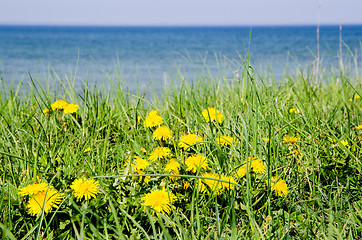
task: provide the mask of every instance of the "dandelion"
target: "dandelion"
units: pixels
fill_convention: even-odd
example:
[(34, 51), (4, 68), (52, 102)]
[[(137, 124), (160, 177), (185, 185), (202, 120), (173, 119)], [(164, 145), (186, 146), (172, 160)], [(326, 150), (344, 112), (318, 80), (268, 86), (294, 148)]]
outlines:
[(240, 167), (237, 172), (235, 177), (237, 178), (241, 178), (245, 176), (247, 171), (246, 166), (245, 164), (244, 166)]
[[(167, 172), (171, 174), (178, 175), (179, 173), (180, 164), (174, 159), (171, 159), (166, 165), (164, 169)], [(172, 180), (176, 180), (180, 178), (178, 177), (171, 177)]]
[(261, 139), (265, 142), (270, 142), (270, 141), (269, 137), (265, 137)]
[(153, 139), (156, 140), (166, 140), (172, 137), (172, 134), (170, 130), (167, 126), (162, 126), (158, 128), (153, 132)]
[(157, 110), (153, 110), (147, 115), (145, 120), (144, 122), (144, 126), (147, 127), (155, 127), (163, 123), (163, 119), (162, 118), (159, 114)]
[(199, 182), (200, 191), (204, 193), (208, 190), (208, 187), (212, 193), (219, 194), (223, 190), (223, 186), (221, 182), (217, 180), (212, 180), (215, 179), (220, 179), (220, 176), (214, 173), (206, 173), (202, 175), (202, 177), (209, 178), (213, 178), (211, 179), (200, 179)]
[(202, 116), (205, 118), (206, 122), (212, 122), (217, 121), (220, 125), (224, 119), (224, 116), (219, 112), (221, 111), (214, 109), (216, 108), (207, 108), (202, 112)]
[[(280, 177), (279, 181), (277, 176), (274, 176), (273, 178), (272, 176), (270, 180), (271, 190), (275, 192), (275, 194), (281, 197), (288, 194), (288, 187), (285, 181), (282, 179)], [(268, 184), (268, 180), (266, 180), (267, 185)]]
[(145, 160), (138, 156), (136, 156), (135, 155), (134, 160), (137, 163), (131, 167), (133, 167), (133, 168), (138, 170), (142, 170), (148, 167), (150, 164), (149, 162)]
[(35, 183), (37, 184), (32, 184), (22, 188), (20, 188), (18, 194), (21, 196), (31, 195), (35, 195), (40, 192), (45, 191), (48, 189), (48, 183)]
[(226, 181), (228, 182), (221, 182), (223, 188), (226, 189), (233, 190), (235, 187), (235, 183), (236, 183), (235, 179), (231, 176), (228, 176), (221, 174), (220, 177), (221, 180)]
[(203, 141), (203, 138), (198, 136), (194, 134), (190, 134), (188, 135), (182, 136), (179, 141), (179, 147), (185, 149), (186, 149), (192, 145)]
[(73, 195), (79, 200), (81, 200), (84, 196), (85, 200), (88, 200), (92, 198), (92, 197), (95, 198), (95, 196), (99, 188), (99, 182), (93, 179), (87, 179), (84, 177), (83, 177), (76, 180), (71, 184), (70, 188), (74, 190)]
[(170, 155), (171, 151), (168, 147), (156, 147), (152, 152), (150, 158), (149, 156), (149, 160), (154, 161), (158, 160), (159, 159), (165, 158), (166, 156)]
[(50, 187), (42, 191), (40, 191), (33, 195), (31, 195), (31, 197), (26, 205), (27, 210), (29, 214), (33, 216), (40, 215), (44, 208), (44, 212), (46, 213), (50, 212), (52, 208), (58, 208), (59, 205), (63, 197), (64, 196), (51, 186), (48, 186)]
[(190, 186), (190, 183), (188, 181), (184, 180), (182, 181), (183, 183), (183, 187), (186, 191)]
[(291, 108), (290, 110), (289, 108), (289, 113), (292, 114), (299, 114), (299, 110), (295, 108)]
[(88, 148), (87, 148), (83, 151), (84, 153), (88, 152), (92, 150), (89, 146)]
[(345, 140), (341, 140), (340, 142), (343, 146), (348, 147), (349, 145), (348, 146), (348, 141)]
[(43, 113), (49, 113), (50, 110), (47, 108), (46, 107), (43, 111)]
[(64, 109), (69, 103), (66, 101), (61, 99), (56, 101), (51, 105), (52, 110), (64, 110)]
[(216, 140), (220, 145), (225, 146), (230, 146), (230, 145), (235, 143), (234, 139), (232, 137), (226, 136), (222, 136), (217, 138), (216, 139)]
[(358, 130), (362, 130), (362, 124), (358, 125), (355, 129)]
[(180, 165), (175, 159), (171, 159), (166, 165), (164, 170), (167, 172), (174, 174), (178, 174), (179, 172)]
[(143, 206), (147, 206), (153, 209), (158, 212), (162, 213), (166, 213), (169, 214), (171, 210), (172, 204), (177, 198), (176, 197), (173, 193), (165, 190), (154, 190), (149, 193), (148, 193), (143, 197), (142, 198), (143, 203), (142, 204)]
[(77, 104), (71, 103), (67, 105), (64, 107), (64, 113), (67, 114), (71, 114), (77, 112), (79, 108)]
[(360, 99), (360, 96), (358, 95), (356, 95), (352, 98), (348, 99), (349, 102), (353, 101), (351, 100), (356, 100)]
[(253, 171), (259, 174), (262, 174), (266, 172), (266, 169), (262, 160), (260, 159), (253, 159), (251, 162), (251, 167)]
[(142, 119), (141, 118), (140, 116), (137, 116), (137, 123), (140, 124)]
[(283, 143), (290, 144), (295, 144), (299, 139), (300, 138), (292, 136), (286, 135), (284, 136), (283, 137)]
[(199, 169), (207, 169), (208, 167), (208, 162), (207, 158), (199, 154), (194, 154), (196, 155), (191, 156), (186, 159), (185, 163), (188, 168), (186, 170), (194, 173)]

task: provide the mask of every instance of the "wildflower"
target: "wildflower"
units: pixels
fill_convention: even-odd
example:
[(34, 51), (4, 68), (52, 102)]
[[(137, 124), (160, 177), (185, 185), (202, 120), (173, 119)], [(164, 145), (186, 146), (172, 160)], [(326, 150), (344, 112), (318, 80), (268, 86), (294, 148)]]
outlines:
[[(287, 195), (288, 193), (288, 187), (285, 181), (282, 179), (280, 177), (279, 181), (277, 176), (274, 176), (273, 178), (272, 176), (270, 180), (271, 190), (275, 192), (275, 194), (281, 197), (284, 195), (282, 194)], [(268, 180), (266, 180), (267, 185), (268, 184)]]
[(292, 136), (286, 135), (283, 137), (283, 143), (291, 144), (295, 144), (299, 139), (300, 138)]
[(208, 167), (208, 162), (207, 158), (199, 154), (194, 154), (196, 155), (191, 156), (186, 159), (185, 163), (188, 168), (186, 170), (194, 173), (198, 170), (196, 169), (207, 169)]
[(203, 117), (205, 118), (206, 122), (210, 122), (217, 121), (220, 125), (224, 119), (224, 116), (219, 112), (221, 111), (214, 109), (216, 108), (206, 108), (202, 113)]
[(32, 195), (30, 196), (35, 195), (40, 192), (45, 191), (48, 189), (48, 183), (43, 183), (45, 182), (41, 183), (32, 184), (22, 188), (20, 188), (18, 194), (21, 196)]
[(153, 132), (153, 139), (156, 140), (166, 140), (170, 138), (171, 138), (172, 134), (170, 130), (167, 126), (162, 126), (158, 128)]
[(47, 109), (46, 107), (43, 111), (43, 113), (48, 113), (49, 111), (48, 107)]
[(299, 112), (299, 110), (295, 108), (291, 108), (290, 110), (289, 108), (289, 113), (292, 114), (298, 114)]
[(270, 142), (270, 141), (269, 137), (265, 137), (261, 139), (265, 142)]
[(140, 124), (141, 122), (141, 117), (139, 116), (137, 116), (137, 123)]
[(343, 146), (348, 147), (349, 145), (348, 146), (348, 141), (345, 140), (341, 140), (340, 142)]
[(199, 142), (202, 142), (203, 140), (203, 138), (198, 136), (194, 134), (190, 134), (181, 137), (179, 143), (179, 147), (185, 149), (186, 149), (190, 146)]
[(237, 178), (241, 178), (245, 176), (247, 171), (246, 166), (245, 164), (244, 166), (240, 167), (237, 172), (235, 177)]
[(229, 189), (233, 190), (235, 187), (236, 186), (232, 183), (236, 183), (236, 182), (232, 176), (227, 176), (222, 174), (219, 176), (221, 180), (228, 181), (226, 182), (221, 182), (223, 188), (225, 189)]
[(88, 149), (87, 147), (84, 151), (84, 153), (88, 152), (92, 150), (89, 146)]
[(234, 139), (232, 137), (226, 136), (222, 136), (217, 138), (216, 139), (216, 140), (220, 145), (225, 146), (230, 146), (230, 145), (235, 143)]
[(152, 152), (150, 158), (149, 156), (149, 160), (154, 161), (158, 160), (159, 159), (165, 158), (166, 156), (170, 155), (171, 151), (168, 147), (156, 147)]
[(84, 196), (85, 200), (87, 200), (93, 198), (91, 197), (95, 198), (95, 196), (99, 188), (99, 182), (94, 180), (95, 179), (87, 179), (84, 177), (83, 177), (76, 180), (71, 184), (70, 188), (74, 190), (73, 195), (79, 200), (81, 200)]
[(356, 129), (357, 130), (362, 130), (362, 124), (361, 124), (357, 126)]
[(183, 187), (186, 191), (190, 186), (190, 183), (188, 181), (184, 180), (182, 181), (183, 183)]
[(64, 110), (64, 109), (69, 103), (66, 101), (61, 99), (56, 101), (51, 105), (52, 110)]
[(353, 101), (351, 100), (356, 100), (360, 99), (360, 96), (358, 95), (356, 95), (352, 98), (348, 99), (349, 102)]
[(212, 193), (219, 194), (223, 190), (223, 186), (220, 181), (214, 180), (213, 179), (219, 179), (220, 178), (219, 175), (218, 175), (214, 173), (205, 173), (207, 174), (203, 174), (202, 177), (210, 178), (214, 178), (212, 179), (201, 179), (200, 178), (199, 183), (200, 191), (204, 193), (205, 192), (208, 190), (208, 187)]
[(71, 114), (77, 112), (79, 108), (77, 104), (71, 103), (67, 105), (64, 107), (64, 113), (67, 114)]
[(171, 210), (172, 204), (176, 199), (176, 196), (172, 194), (173, 193), (165, 190), (154, 190), (142, 197), (142, 201), (143, 201), (142, 205), (150, 207), (158, 212), (162, 213), (166, 213), (169, 214)]
[(30, 215), (35, 216), (41, 214), (44, 208), (44, 212), (46, 213), (50, 212), (52, 208), (57, 208), (59, 205), (63, 197), (64, 196), (51, 186), (48, 186), (50, 187), (42, 191), (40, 191), (33, 195), (31, 197), (26, 205), (27, 210)]
[(150, 164), (149, 162), (145, 160), (138, 156), (136, 156), (135, 155), (134, 160), (136, 163), (136, 165), (131, 165), (135, 168), (133, 169), (142, 170), (148, 167)]
[[(178, 175), (179, 173), (180, 164), (175, 160), (173, 159), (171, 159), (167, 164), (164, 169), (167, 172), (171, 174)], [(180, 178), (178, 177), (171, 177), (172, 180), (176, 180)]]
[(147, 127), (155, 127), (163, 123), (163, 119), (162, 118), (159, 114), (157, 110), (153, 110), (147, 115), (145, 120), (144, 122), (144, 126)]
[(266, 172), (266, 171), (263, 161), (260, 159), (253, 159), (251, 162), (251, 167), (253, 171), (259, 174), (262, 174)]

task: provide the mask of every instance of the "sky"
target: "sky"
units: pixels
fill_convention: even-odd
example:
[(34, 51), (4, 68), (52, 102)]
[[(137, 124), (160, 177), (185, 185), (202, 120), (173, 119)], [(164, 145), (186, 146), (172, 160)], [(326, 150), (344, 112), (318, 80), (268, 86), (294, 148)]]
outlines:
[[(172, 26), (231, 25), (249, 26), (258, 25), (317, 25), (319, 16), (320, 24), (362, 24), (362, 0), (250, 0), (246, 1), (242, 0), (63, 0), (59, 1), (49, 0), (0, 0), (0, 25), (83, 25), (140, 26)], [(321, 1), (320, 10), (318, 5)]]

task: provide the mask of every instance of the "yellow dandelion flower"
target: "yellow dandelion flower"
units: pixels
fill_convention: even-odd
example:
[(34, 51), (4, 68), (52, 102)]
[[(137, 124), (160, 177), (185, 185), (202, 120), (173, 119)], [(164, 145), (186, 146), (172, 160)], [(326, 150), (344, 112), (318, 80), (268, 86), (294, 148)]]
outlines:
[(360, 96), (359, 95), (355, 95), (355, 99), (360, 99)]
[(226, 189), (233, 190), (235, 187), (236, 186), (232, 183), (236, 183), (235, 179), (231, 176), (227, 176), (222, 174), (219, 176), (221, 180), (226, 181), (228, 182), (221, 182), (223, 188)]
[(216, 121), (221, 124), (223, 122), (224, 118), (224, 116), (219, 112), (221, 111), (214, 109), (216, 108), (207, 108), (202, 112), (202, 116), (205, 118), (206, 122), (212, 122)]
[[(167, 172), (171, 174), (178, 175), (179, 175), (179, 171), (180, 165), (175, 159), (171, 159), (166, 165), (164, 169)], [(171, 177), (172, 180), (176, 180), (180, 178), (181, 177)]]
[(356, 129), (357, 130), (362, 130), (362, 124), (361, 124), (357, 126)]
[(183, 183), (183, 187), (186, 191), (190, 186), (190, 183), (188, 181), (184, 180), (182, 181)]
[(162, 118), (159, 114), (157, 110), (153, 110), (147, 115), (145, 120), (144, 122), (144, 126), (147, 127), (155, 127), (163, 123), (163, 119)]
[(84, 151), (84, 153), (88, 152), (92, 150), (89, 146), (88, 149), (87, 147)]
[(186, 159), (185, 164), (188, 168), (186, 170), (194, 173), (199, 169), (207, 169), (208, 167), (208, 162), (207, 158), (199, 154), (194, 154), (196, 155), (191, 156)]
[(48, 183), (43, 183), (45, 182), (41, 183), (32, 184), (22, 188), (20, 188), (18, 194), (21, 196), (31, 195), (35, 195), (40, 192), (45, 191), (48, 189)]
[(154, 190), (149, 193), (148, 193), (143, 197), (142, 198), (143, 203), (142, 204), (143, 206), (147, 206), (153, 209), (158, 212), (162, 213), (166, 213), (169, 214), (171, 210), (172, 204), (177, 198), (176, 197), (173, 193), (165, 190)]
[(299, 139), (300, 138), (292, 136), (286, 135), (284, 136), (283, 137), (283, 143), (291, 144), (295, 144)]
[(200, 191), (204, 193), (210, 190), (210, 192), (217, 194), (221, 193), (223, 189), (223, 186), (221, 182), (216, 180), (212, 180), (215, 179), (220, 179), (220, 176), (214, 173), (205, 173), (207, 174), (203, 174), (202, 177), (211, 178), (213, 179), (200, 179), (199, 180), (199, 185)]
[(49, 113), (50, 110), (47, 108), (46, 107), (43, 111), (43, 113)]
[(26, 205), (27, 210), (29, 214), (33, 216), (40, 215), (44, 209), (45, 214), (46, 213), (50, 212), (52, 208), (57, 208), (59, 205), (63, 197), (64, 196), (51, 186), (45, 190), (38, 192), (31, 197)]
[(69, 103), (66, 101), (61, 99), (56, 101), (51, 105), (52, 110), (64, 110), (64, 109)]
[(183, 136), (182, 136), (179, 141), (179, 147), (185, 149), (190, 148), (188, 147), (199, 142), (202, 142), (203, 140), (203, 138), (198, 136), (195, 134), (191, 134)]
[(246, 166), (245, 164), (244, 166), (240, 167), (237, 172), (236, 174), (236, 178), (241, 178), (245, 176), (247, 171)]
[(142, 170), (148, 167), (150, 164), (149, 162), (145, 160), (138, 156), (136, 156), (135, 155), (134, 160), (136, 164), (132, 166), (135, 168), (133, 169)]
[(266, 169), (262, 160), (260, 159), (253, 159), (251, 162), (251, 167), (253, 171), (259, 174), (262, 174), (266, 172)]
[(79, 108), (77, 104), (71, 103), (67, 105), (64, 107), (64, 113), (67, 114), (71, 114), (77, 112)]
[(156, 147), (152, 152), (150, 158), (149, 156), (149, 160), (153, 161), (157, 161), (156, 160), (164, 158), (171, 154), (171, 150), (167, 147)]
[(232, 137), (226, 136), (222, 136), (217, 138), (216, 139), (216, 140), (220, 145), (225, 146), (230, 146), (230, 145), (235, 143), (234, 139)]
[(261, 139), (265, 142), (270, 142), (270, 141), (269, 137), (265, 137)]
[(289, 113), (292, 114), (298, 114), (299, 112), (299, 110), (295, 108), (291, 108), (290, 110), (289, 108)]
[[(288, 187), (285, 181), (282, 179), (280, 177), (279, 181), (277, 176), (275, 176), (270, 179), (271, 190), (275, 192), (275, 194), (281, 197), (288, 194)], [(266, 183), (268, 183), (268, 180), (266, 180)]]
[(99, 182), (94, 180), (95, 179), (87, 179), (84, 177), (83, 177), (76, 180), (71, 184), (70, 188), (74, 190), (73, 195), (79, 200), (81, 200), (84, 196), (85, 200), (88, 200), (92, 198), (92, 197), (95, 198), (95, 194), (96, 195), (100, 185), (99, 186)]
[(166, 126), (162, 126), (158, 128), (153, 132), (153, 139), (156, 140), (166, 140), (172, 137), (172, 133), (168, 127)]
[(167, 172), (175, 174), (179, 172), (180, 165), (175, 159), (171, 159), (166, 165), (164, 169)]
[(348, 147), (349, 145), (348, 146), (348, 141), (345, 140), (341, 140), (340, 142), (343, 146)]
[(140, 116), (137, 116), (137, 123), (140, 124), (142, 119), (141, 118)]

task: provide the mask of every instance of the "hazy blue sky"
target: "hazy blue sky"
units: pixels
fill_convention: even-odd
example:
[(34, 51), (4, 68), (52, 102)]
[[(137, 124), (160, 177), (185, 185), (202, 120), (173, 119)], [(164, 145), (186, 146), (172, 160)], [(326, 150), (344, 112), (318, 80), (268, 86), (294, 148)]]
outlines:
[[(268, 25), (317, 24), (319, 0), (250, 0), (246, 1), (240, 0), (117, 0), (62, 0), (58, 1), (48, 0), (0, 0), (0, 24), (25, 24), (58, 25)], [(320, 19), (321, 24), (362, 24), (362, 0), (322, 0)]]

